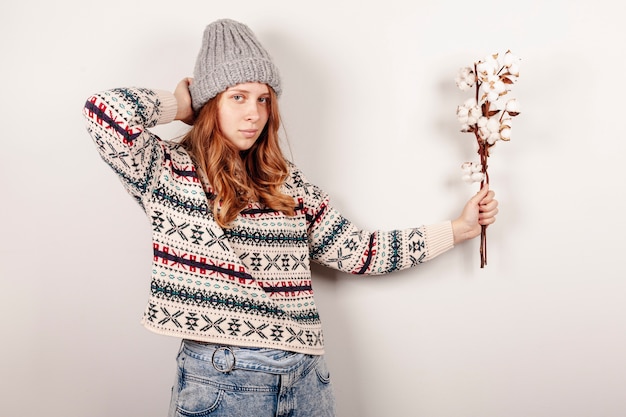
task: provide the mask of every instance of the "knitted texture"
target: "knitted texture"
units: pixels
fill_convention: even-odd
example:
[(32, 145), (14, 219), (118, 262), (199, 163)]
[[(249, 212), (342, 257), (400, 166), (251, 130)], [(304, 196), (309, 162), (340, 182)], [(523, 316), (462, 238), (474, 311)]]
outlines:
[(321, 322), (315, 302), (311, 278), (310, 260), (352, 274), (382, 274), (418, 265), (452, 247), (451, 222), (404, 230), (367, 232), (358, 229), (331, 206), (327, 195), (307, 180), (298, 168), (290, 163), (290, 174), (281, 190), (294, 198), (295, 216), (290, 217), (257, 204), (252, 204), (241, 213), (230, 228), (222, 229), (215, 223), (208, 202), (215, 197), (209, 184), (202, 183), (188, 153), (176, 143), (161, 140), (147, 129), (153, 126), (171, 121), (176, 113), (176, 102), (170, 93), (141, 89), (117, 89), (94, 95), (87, 100), (84, 110), (88, 129), (102, 158), (117, 174), (127, 190), (141, 206), (152, 223), (153, 259), (149, 299), (141, 322), (149, 329), (160, 334), (221, 344), (277, 348), (310, 354), (323, 354), (324, 344)]
[(244, 24), (228, 19), (222, 19), (209, 24), (205, 29), (201, 48), (197, 57), (194, 72), (194, 80), (190, 87), (193, 108), (197, 113), (206, 102), (229, 87), (246, 82), (256, 82), (268, 84), (279, 97), (281, 93), (281, 82), (279, 73), (269, 54), (263, 47), (249, 27)]

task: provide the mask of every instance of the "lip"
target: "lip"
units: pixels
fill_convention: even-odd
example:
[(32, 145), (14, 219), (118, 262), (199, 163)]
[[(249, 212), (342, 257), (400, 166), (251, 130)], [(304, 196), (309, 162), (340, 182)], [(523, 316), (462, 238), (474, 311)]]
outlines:
[(239, 132), (246, 138), (253, 138), (257, 135), (258, 131), (258, 129), (243, 129)]

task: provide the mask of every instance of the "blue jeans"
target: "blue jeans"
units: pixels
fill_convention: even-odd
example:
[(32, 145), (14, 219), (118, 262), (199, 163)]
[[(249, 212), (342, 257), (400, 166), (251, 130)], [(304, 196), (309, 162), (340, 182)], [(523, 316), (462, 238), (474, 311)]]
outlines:
[(177, 358), (178, 371), (175, 385), (173, 386), (169, 417), (207, 416), (216, 417), (225, 416), (266, 417), (335, 417), (334, 399), (328, 370), (323, 356), (314, 356), (280, 350), (263, 348), (242, 348), (200, 343), (184, 340)]

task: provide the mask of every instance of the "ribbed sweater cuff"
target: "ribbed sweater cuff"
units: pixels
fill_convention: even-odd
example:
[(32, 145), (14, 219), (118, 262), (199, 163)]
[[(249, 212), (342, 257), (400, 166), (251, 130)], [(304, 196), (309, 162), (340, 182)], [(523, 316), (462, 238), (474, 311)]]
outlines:
[(430, 260), (441, 254), (454, 247), (454, 239), (451, 221), (447, 221), (441, 223), (425, 226), (426, 241), (428, 246), (428, 256)]
[(160, 115), (158, 120), (158, 124), (166, 124), (171, 122), (175, 119), (177, 111), (177, 102), (175, 96), (171, 92), (163, 90), (155, 90), (156, 95), (157, 94), (161, 104), (160, 109)]

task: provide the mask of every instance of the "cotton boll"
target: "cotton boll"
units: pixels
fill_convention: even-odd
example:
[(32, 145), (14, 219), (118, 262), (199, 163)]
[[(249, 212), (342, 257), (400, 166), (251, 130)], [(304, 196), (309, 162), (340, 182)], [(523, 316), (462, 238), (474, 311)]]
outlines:
[(479, 128), (479, 133), (481, 138), (485, 140), (488, 144), (493, 145), (496, 141), (500, 139), (500, 123), (498, 119), (494, 118), (482, 118), (486, 120), (481, 120), (481, 124), (485, 124)]
[(499, 97), (499, 93), (493, 90), (492, 90), (487, 93), (487, 100), (491, 102), (495, 102)]
[(503, 81), (497, 80), (493, 85), (493, 90), (498, 93), (501, 93), (505, 91), (506, 90), (506, 86)]
[(485, 73), (485, 74), (489, 72), (489, 67), (484, 61), (480, 61), (476, 66), (477, 71), (480, 73)]
[(510, 127), (506, 127), (500, 131), (500, 134), (501, 140), (506, 141), (510, 141), (511, 135), (511, 131)]
[(468, 123), (468, 119), (469, 109), (463, 106), (458, 106), (457, 109), (457, 118), (461, 124), (466, 124)]
[(500, 138), (500, 133), (498, 132), (490, 132), (490, 133), (487, 139), (487, 143), (490, 145), (494, 145)]
[(508, 100), (505, 106), (505, 110), (508, 112), (513, 113), (519, 113), (520, 109), (519, 108), (519, 102), (514, 98), (509, 100)]
[(485, 177), (483, 173), (481, 172), (479, 173), (473, 173), (470, 178), (474, 182), (482, 182)]
[(503, 59), (503, 65), (508, 67), (509, 66), (514, 62), (515, 62), (516, 58), (510, 51), (507, 51), (504, 56)]
[(489, 81), (484, 83), (483, 86), (488, 101), (492, 102), (496, 102), (502, 93), (506, 92), (506, 87), (504, 83), (500, 79), (496, 77), (492, 77)]
[(482, 115), (482, 112), (480, 108), (481, 107), (475, 106), (469, 109), (468, 118), (468, 123), (471, 124), (476, 124), (478, 120)]
[(462, 176), (462, 180), (467, 183), (471, 184), (472, 183), (480, 182), (484, 180), (485, 176), (482, 172), (478, 172), (478, 173), (465, 174)]
[(505, 141), (509, 141), (511, 138), (511, 119), (504, 119), (501, 121), (500, 130), (500, 134), (501, 140)]
[(491, 68), (493, 73), (496, 74), (501, 65), (498, 61), (498, 54), (492, 54), (494, 55), (489, 55), (485, 58), (484, 62)]
[(482, 172), (482, 164), (472, 163), (470, 168), (472, 173), (481, 172)]
[(455, 79), (456, 84), (461, 90), (465, 91), (473, 87), (476, 81), (476, 77), (474, 72), (472, 68), (468, 67), (465, 67), (460, 69)]
[(505, 54), (503, 58), (503, 64), (507, 69), (509, 74), (515, 76), (519, 75), (519, 65), (520, 59), (509, 50)]
[(520, 58), (515, 55), (509, 50), (505, 53), (505, 54), (502, 60), (504, 66), (508, 68), (512, 65), (518, 64), (520, 60)]
[(499, 131), (500, 126), (500, 122), (495, 118), (489, 118), (487, 121), (486, 128), (491, 132), (495, 132)]
[(483, 59), (483, 60), (479, 61), (476, 67), (478, 72), (486, 73), (487, 74), (492, 74), (493, 72), (493, 68), (492, 61), (489, 56)]
[(492, 77), (497, 73), (496, 65), (494, 65), (492, 60), (490, 61), (482, 61), (478, 63), (476, 68), (478, 73), (477, 78), (484, 82), (489, 82)]
[(463, 171), (462, 180), (468, 183), (478, 182), (482, 181), (485, 177), (482, 171), (482, 165), (478, 163), (472, 162), (465, 162), (462, 166)]
[(468, 108), (471, 108), (477, 106), (476, 98), (472, 97), (468, 99), (462, 105)]

